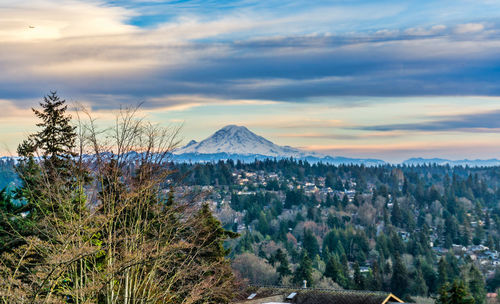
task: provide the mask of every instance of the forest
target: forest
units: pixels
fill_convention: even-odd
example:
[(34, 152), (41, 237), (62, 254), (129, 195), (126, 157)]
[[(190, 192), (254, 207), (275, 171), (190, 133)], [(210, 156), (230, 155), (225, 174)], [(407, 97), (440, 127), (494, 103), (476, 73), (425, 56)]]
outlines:
[(305, 279), (311, 287), (336, 288), (367, 290), (386, 290), (407, 298), (413, 296), (436, 297), (444, 286), (458, 279), (464, 282), (477, 303), (484, 303), (487, 292), (494, 292), (500, 285), (499, 251), (500, 247), (500, 204), (500, 167), (472, 168), (429, 165), (423, 166), (391, 166), (367, 167), (351, 165), (333, 166), (326, 164), (313, 164), (290, 159), (244, 163), (230, 160), (203, 164), (167, 164), (171, 171), (162, 187), (177, 194), (176, 200), (185, 200), (185, 194), (207, 189), (198, 199), (209, 204), (214, 214), (222, 221), (224, 228), (239, 234), (239, 238), (225, 241), (225, 246), (230, 249), (231, 266), (240, 279), (255, 285), (301, 285)]
[(385, 290), (407, 298), (411, 296), (437, 297), (443, 286), (461, 279), (478, 303), (485, 303), (486, 291), (493, 292), (500, 286), (499, 250), (500, 206), (500, 167), (473, 168), (430, 165), (420, 166), (388, 166), (370, 167), (350, 165), (333, 166), (321, 163), (311, 164), (299, 160), (283, 159), (244, 163), (231, 161), (203, 164), (176, 164), (177, 183), (183, 183), (189, 188), (200, 186), (210, 187), (217, 195), (212, 197), (214, 211), (225, 227), (241, 234), (240, 238), (229, 242), (232, 249), (233, 269), (253, 284), (272, 285), (299, 285), (305, 280), (314, 286), (327, 288), (333, 286), (346, 289)]

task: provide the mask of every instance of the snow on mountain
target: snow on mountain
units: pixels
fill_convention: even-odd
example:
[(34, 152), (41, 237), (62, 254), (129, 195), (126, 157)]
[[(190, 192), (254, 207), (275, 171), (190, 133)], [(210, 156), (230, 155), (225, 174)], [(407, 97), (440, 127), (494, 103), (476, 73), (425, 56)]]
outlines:
[(305, 160), (311, 163), (321, 162), (339, 165), (340, 164), (363, 164), (369, 166), (373, 166), (385, 164), (385, 161), (374, 159), (359, 159), (340, 157), (334, 157), (314, 152), (306, 151), (286, 146), (279, 146), (264, 138), (252, 132), (243, 126), (229, 125), (219, 130), (209, 137), (199, 142), (191, 141), (185, 146), (174, 151), (174, 160), (181, 162), (207, 162), (228, 159), (239, 160), (245, 162), (250, 162), (256, 160), (263, 160), (269, 158), (291, 158)]
[(279, 146), (264, 138), (252, 132), (243, 126), (229, 125), (219, 130), (209, 137), (199, 142), (191, 141), (185, 146), (173, 152), (178, 155), (190, 153), (199, 154), (213, 154), (222, 153), (244, 155), (254, 155), (254, 154), (271, 157), (288, 157), (301, 158), (309, 156), (318, 157), (322, 157), (326, 156), (317, 153), (304, 151), (287, 146)]
[(198, 143), (197, 141), (193, 140), (192, 140), (183, 148), (186, 148), (194, 145)]
[(20, 158), (21, 157), (15, 156), (4, 156), (0, 157), (0, 162), (11, 162), (11, 161), (15, 164), (17, 164)]

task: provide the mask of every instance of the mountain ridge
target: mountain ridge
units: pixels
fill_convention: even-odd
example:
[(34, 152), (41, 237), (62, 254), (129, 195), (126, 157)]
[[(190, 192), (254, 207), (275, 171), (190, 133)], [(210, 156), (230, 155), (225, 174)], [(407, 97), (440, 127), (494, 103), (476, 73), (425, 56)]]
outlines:
[(469, 159), (453, 160), (441, 158), (428, 158), (416, 157), (414, 158), (410, 158), (402, 162), (402, 164), (407, 165), (422, 165), (435, 164), (439, 165), (462, 166), (485, 167), (500, 166), (500, 160), (495, 158), (487, 159)]
[[(312, 163), (316, 163), (321, 162), (335, 165), (348, 164), (375, 166), (389, 164), (398, 164), (410, 166), (425, 165), (431, 164), (457, 166), (484, 167), (500, 166), (500, 160), (495, 158), (487, 159), (473, 159), (451, 160), (443, 158), (430, 158), (414, 157), (398, 163), (385, 161), (373, 158), (353, 158), (338, 156), (332, 156), (319, 153), (312, 151), (307, 151), (287, 146), (280, 146), (261, 136), (254, 133), (244, 126), (232, 125), (227, 125), (201, 141), (191, 140), (185, 146), (175, 149), (172, 153), (172, 160), (178, 162), (210, 162), (222, 160), (239, 160), (243, 162), (252, 162), (256, 160), (292, 158), (298, 160), (303, 160)], [(17, 163), (19, 157), (15, 156), (2, 156), (0, 161), (13, 161)]]
[(230, 159), (243, 161), (247, 162), (272, 158), (282, 159), (285, 158), (292, 158), (300, 160), (306, 160), (313, 163), (318, 162), (324, 162), (334, 164), (350, 164), (379, 165), (386, 164), (384, 160), (374, 159), (351, 158), (343, 157), (335, 157), (311, 151), (307, 151), (287, 146), (281, 146), (276, 144), (261, 136), (254, 133), (244, 126), (232, 125), (227, 125), (214, 133), (210, 136), (198, 142), (192, 140), (186, 145), (180, 148), (176, 149), (173, 153), (175, 160), (185, 161), (202, 162), (224, 159)]
[[(339, 165), (340, 164), (360, 164), (372, 166), (388, 164), (392, 163), (378, 159), (370, 158), (353, 158), (338, 156), (331, 156), (311, 151), (307, 151), (287, 146), (281, 146), (277, 145), (265, 138), (254, 133), (244, 126), (232, 125), (227, 125), (203, 140), (199, 141), (192, 140), (184, 146), (175, 150), (173, 153), (175, 161), (198, 162), (204, 162), (233, 159), (248, 162), (273, 158), (292, 158), (300, 160), (306, 160), (312, 163), (321, 162)], [(500, 160), (494, 158), (485, 160), (478, 159), (472, 160), (467, 159), (459, 160), (452, 160), (441, 158), (430, 158), (414, 157), (399, 163), (392, 164), (413, 165), (425, 165), (432, 164), (456, 166), (472, 166), (476, 167), (487, 166), (500, 166)]]

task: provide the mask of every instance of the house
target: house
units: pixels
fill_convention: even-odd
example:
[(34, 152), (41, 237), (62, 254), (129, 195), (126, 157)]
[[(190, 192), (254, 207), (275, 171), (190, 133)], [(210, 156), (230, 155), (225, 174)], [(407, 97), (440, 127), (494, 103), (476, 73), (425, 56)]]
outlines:
[(497, 293), (487, 293), (487, 302), (485, 302), (489, 304), (492, 303), (490, 304), (498, 303), (497, 300), (497, 295), (498, 297)]
[(380, 304), (403, 303), (403, 301), (391, 293), (366, 291), (358, 291), (327, 289), (301, 288), (280, 287), (250, 287), (248, 291), (242, 295), (242, 299), (233, 303), (235, 304), (338, 304)]

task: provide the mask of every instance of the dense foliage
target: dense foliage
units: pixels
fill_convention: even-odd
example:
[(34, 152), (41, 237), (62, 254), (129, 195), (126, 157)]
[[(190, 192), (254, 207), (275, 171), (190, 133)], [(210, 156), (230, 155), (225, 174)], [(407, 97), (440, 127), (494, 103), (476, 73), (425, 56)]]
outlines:
[[(495, 291), (500, 285), (499, 263), (500, 237), (500, 167), (476, 168), (429, 165), (423, 166), (390, 166), (368, 167), (352, 165), (335, 166), (291, 160), (268, 160), (245, 164), (232, 161), (192, 165), (188, 164), (177, 164), (177, 178), (185, 184), (187, 189), (203, 186), (211, 188), (214, 194), (213, 201), (217, 214), (227, 227), (243, 234), (237, 242), (232, 242), (235, 257), (241, 254), (254, 254), (260, 262), (275, 267), (268, 275), (276, 279), (273, 284), (302, 284), (302, 280), (308, 279), (308, 285), (392, 291), (403, 298), (410, 295), (437, 296), (441, 287), (459, 278), (464, 281), (477, 303), (485, 303), (486, 281), (488, 290)], [(250, 281), (257, 284), (270, 281), (262, 275)], [(241, 261), (234, 267), (238, 271), (241, 266)]]

